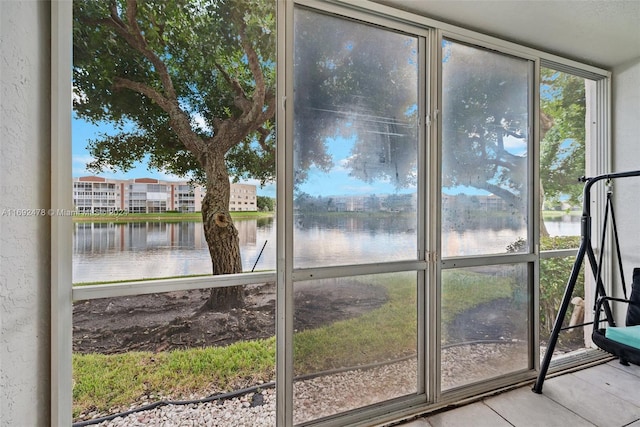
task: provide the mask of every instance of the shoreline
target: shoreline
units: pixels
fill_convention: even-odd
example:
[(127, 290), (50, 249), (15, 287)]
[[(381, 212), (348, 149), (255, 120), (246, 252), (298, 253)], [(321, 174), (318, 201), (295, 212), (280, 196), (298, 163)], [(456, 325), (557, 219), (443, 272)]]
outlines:
[[(89, 215), (82, 214), (72, 215), (73, 222), (111, 222), (115, 223), (138, 222), (178, 222), (185, 221), (202, 222), (202, 216), (201, 212), (187, 213), (178, 213), (174, 212), (162, 213), (129, 213), (124, 212), (120, 213)], [(242, 211), (244, 212), (230, 212), (232, 219), (244, 219), (267, 218), (275, 216), (275, 212)]]

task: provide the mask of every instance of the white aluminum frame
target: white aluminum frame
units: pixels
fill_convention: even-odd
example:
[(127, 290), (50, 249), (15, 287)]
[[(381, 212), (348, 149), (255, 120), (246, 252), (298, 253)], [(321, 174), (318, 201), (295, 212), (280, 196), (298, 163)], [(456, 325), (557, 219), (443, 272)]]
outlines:
[(70, 216), (51, 215), (59, 210), (69, 210), (72, 206), (71, 117), (72, 71), (72, 1), (53, 1), (51, 5), (51, 184), (51, 204), (50, 209), (51, 231), (51, 413), (51, 426), (71, 425), (72, 417), (72, 298), (71, 294), (72, 270), (72, 221)]
[[(443, 36), (535, 61), (533, 112), (534, 150), (538, 148), (539, 70), (540, 64), (595, 80), (596, 87), (596, 124), (592, 130), (595, 154), (589, 160), (589, 172), (594, 175), (610, 171), (610, 92), (611, 72), (545, 52), (365, 0), (276, 0), (278, 33), (277, 120), (277, 214), (277, 263), (275, 272), (130, 282), (111, 285), (72, 287), (71, 265), (72, 261), (72, 224), (70, 216), (51, 216), (52, 245), (51, 292), (51, 426), (70, 425), (72, 397), (71, 341), (73, 300), (228, 286), (276, 280), (277, 285), (276, 342), (277, 409), (276, 421), (278, 426), (291, 426), (293, 422), (293, 283), (299, 280), (400, 271), (416, 271), (426, 285), (418, 287), (418, 298), (425, 303), (418, 310), (419, 327), (426, 332), (417, 338), (424, 376), (418, 380), (418, 388), (425, 393), (412, 398), (396, 399), (378, 407), (352, 411), (309, 424), (330, 426), (345, 425), (368, 425), (401, 419), (425, 411), (441, 408), (464, 399), (535, 378), (535, 371), (526, 371), (441, 394), (439, 380), (440, 347), (439, 279), (441, 269), (490, 263), (527, 263), (536, 265), (534, 273), (534, 292), (537, 296), (537, 264), (540, 258), (575, 254), (573, 250), (540, 253), (537, 244), (526, 254), (439, 260), (438, 250), (440, 243), (440, 186), (439, 159), (441, 89), (440, 76), (441, 54), (440, 43)], [(425, 164), (418, 170), (424, 186), (419, 191), (419, 219), (424, 225), (418, 244), (422, 254), (414, 261), (307, 269), (293, 270), (293, 180), (289, 166), (293, 164), (292, 139), (293, 135), (292, 108), (287, 104), (293, 91), (292, 35), (293, 7), (298, 4), (335, 13), (380, 25), (394, 22), (393, 27), (414, 34), (425, 34), (428, 61), (419, 68), (428, 74), (420, 76), (420, 89), (424, 94), (425, 126), (421, 132), (419, 159)], [(51, 3), (52, 48), (51, 71), (52, 98), (51, 139), (51, 209), (69, 209), (72, 204), (71, 182), (72, 0), (56, 0)], [(536, 186), (539, 164), (534, 160), (531, 179)], [(537, 218), (535, 194), (530, 207), (532, 218)]]
[[(276, 128), (280, 130), (285, 129), (284, 140), (278, 140), (278, 149), (286, 152), (277, 159), (286, 161), (277, 165), (279, 174), (284, 178), (278, 181), (278, 189), (284, 192), (278, 200), (278, 207), (284, 206), (280, 224), (285, 224), (283, 234), (287, 236), (278, 242), (279, 252), (289, 254), (278, 267), (279, 277), (278, 288), (292, 295), (294, 282), (316, 279), (409, 271), (417, 273), (418, 300), (423, 302), (427, 292), (425, 288), (426, 278), (430, 271), (428, 257), (429, 249), (426, 244), (428, 235), (427, 229), (418, 232), (418, 252), (414, 260), (369, 264), (345, 265), (311, 268), (293, 268), (293, 261), (293, 143), (293, 108), (285, 108)], [(279, 27), (279, 35), (285, 39), (285, 46), (279, 51), (287, 54), (284, 59), (278, 58), (279, 77), (286, 76), (285, 93), (277, 97), (288, 101), (293, 98), (293, 10), (297, 7), (307, 7), (317, 11), (359, 20), (391, 30), (401, 31), (417, 38), (420, 50), (425, 52), (419, 63), (418, 88), (418, 110), (425, 117), (420, 117), (418, 160), (418, 177), (423, 182), (428, 183), (427, 161), (431, 155), (427, 145), (429, 116), (426, 81), (428, 64), (424, 61), (431, 46), (426, 41), (431, 39), (431, 31), (410, 26), (398, 21), (334, 3), (314, 0), (286, 2), (284, 25)], [(278, 361), (283, 361), (285, 373), (280, 364), (277, 368), (279, 386), (276, 391), (279, 400), (277, 406), (283, 413), (278, 414), (279, 425), (293, 426), (293, 407), (289, 404), (293, 398), (293, 354), (292, 350), (293, 334), (293, 298), (278, 298), (277, 311), (288, 314), (290, 325), (278, 327), (278, 333), (284, 333), (285, 337), (276, 337), (285, 344), (277, 346)], [(387, 419), (390, 408), (401, 412), (417, 405), (424, 405), (427, 401), (426, 387), (428, 370), (423, 362), (419, 361), (417, 384), (418, 395), (397, 398), (383, 405), (351, 411), (304, 424), (323, 426), (352, 425), (370, 425), (373, 419)], [(426, 221), (427, 190), (418, 187), (418, 221)], [(427, 353), (424, 333), (418, 334), (418, 357), (424, 360)], [(418, 331), (424, 331), (425, 303), (418, 303)]]

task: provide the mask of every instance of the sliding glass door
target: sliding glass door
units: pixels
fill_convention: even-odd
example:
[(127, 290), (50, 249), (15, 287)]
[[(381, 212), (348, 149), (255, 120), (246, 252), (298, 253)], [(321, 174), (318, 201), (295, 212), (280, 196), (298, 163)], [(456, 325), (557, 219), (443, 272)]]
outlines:
[(490, 379), (530, 368), (531, 307), (532, 237), (531, 131), (533, 62), (446, 39), (442, 43), (442, 140), (441, 249), (443, 258), (441, 280), (441, 386), (444, 390)]
[[(293, 12), (293, 114), (290, 177), (290, 219), (292, 275), (292, 369), (293, 423), (306, 423), (401, 398), (421, 397), (423, 402), (439, 400), (447, 391), (528, 371), (533, 367), (533, 279), (536, 266), (534, 214), (532, 147), (534, 61), (445, 38), (436, 44), (442, 51), (429, 54), (428, 41), (437, 34), (411, 32), (397, 23), (369, 16), (364, 21), (299, 6)], [(320, 305), (326, 318), (322, 326), (311, 329), (300, 320)], [(427, 66), (438, 71), (441, 93), (433, 99), (439, 107), (429, 109), (435, 81)]]
[[(297, 7), (294, 16), (294, 76), (293, 189), (293, 266), (296, 277), (293, 284), (294, 327), (293, 342), (293, 420), (298, 424), (421, 392), (419, 378), (423, 372), (418, 363), (418, 287), (424, 283), (422, 271), (415, 271), (416, 263), (424, 252), (424, 239), (419, 238), (423, 225), (419, 223), (421, 178), (419, 113), (423, 110), (420, 89), (420, 58), (425, 46), (424, 39), (395, 29), (371, 25)], [(320, 327), (311, 328), (302, 321), (308, 311), (322, 317)]]

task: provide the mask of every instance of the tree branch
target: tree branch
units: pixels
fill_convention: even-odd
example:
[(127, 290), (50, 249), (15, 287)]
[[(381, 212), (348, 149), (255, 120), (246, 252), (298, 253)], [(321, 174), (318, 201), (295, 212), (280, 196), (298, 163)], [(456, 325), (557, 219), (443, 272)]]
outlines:
[(247, 136), (250, 132), (259, 130), (264, 122), (274, 117), (276, 109), (275, 96), (269, 91), (269, 98), (266, 97), (267, 89), (258, 56), (250, 42), (247, 41), (244, 32), (244, 25), (242, 25), (241, 36), (241, 43), (247, 57), (249, 66), (255, 81), (255, 88), (251, 99), (247, 96), (238, 82), (230, 77), (226, 72), (216, 65), (238, 95), (233, 101), (242, 111), (241, 116), (235, 119), (231, 118), (223, 120), (213, 121), (217, 126), (216, 142), (222, 145), (225, 152)]
[(171, 105), (170, 100), (164, 97), (161, 93), (145, 84), (120, 77), (114, 77), (114, 89), (129, 89), (144, 95), (152, 100), (166, 112), (169, 112)]
[(127, 4), (125, 12), (128, 23), (123, 22), (119, 15), (115, 4), (111, 4), (111, 10), (110, 19), (99, 21), (111, 27), (134, 49), (140, 53), (151, 62), (157, 72), (167, 96), (171, 99), (177, 99), (177, 97), (174, 86), (165, 63), (160, 58), (149, 46), (147, 41), (144, 37), (140, 28), (137, 22), (137, 0), (127, 0)]
[(164, 111), (169, 115), (171, 124), (178, 137), (185, 147), (199, 158), (205, 147), (201, 138), (193, 132), (191, 125), (189, 116), (179, 107), (178, 102), (172, 99), (168, 99), (156, 90), (142, 83), (123, 78), (117, 77), (114, 81), (114, 89), (128, 89), (144, 95), (153, 101)]
[(266, 143), (266, 139), (269, 135), (270, 133), (271, 132), (263, 127), (261, 127), (256, 130), (259, 134), (260, 136), (257, 141), (263, 151), (267, 152), (271, 151), (270, 147), (268, 147)]
[(248, 111), (244, 111), (243, 117), (238, 120), (247, 124), (254, 122), (260, 119), (261, 113), (265, 102), (266, 86), (260, 63), (258, 56), (251, 43), (247, 39), (245, 32), (245, 26), (243, 22), (240, 26), (240, 34), (241, 44), (247, 56), (248, 65), (255, 82), (255, 88), (251, 98), (252, 98), (252, 106)]
[(232, 79), (223, 67), (216, 62), (214, 62), (216, 68), (222, 75), (225, 80), (232, 88), (238, 97), (246, 101), (246, 103), (240, 103), (235, 105), (241, 108), (244, 113), (244, 111), (250, 108), (249, 102), (250, 103), (249, 99), (240, 84), (236, 79)]
[(266, 105), (266, 109), (264, 109), (258, 121), (261, 123), (263, 123), (268, 120), (269, 120), (275, 116), (276, 109), (275, 94), (273, 90), (268, 90), (265, 96), (264, 105)]
[(474, 187), (485, 190), (501, 198), (509, 204), (516, 206), (520, 200), (519, 196), (499, 186), (489, 183), (485, 181), (477, 181), (477, 185), (474, 185)]

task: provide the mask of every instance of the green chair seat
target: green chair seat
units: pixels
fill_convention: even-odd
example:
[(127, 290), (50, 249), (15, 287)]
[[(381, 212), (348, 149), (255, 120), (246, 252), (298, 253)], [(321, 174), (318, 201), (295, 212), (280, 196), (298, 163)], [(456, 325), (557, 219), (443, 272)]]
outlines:
[(607, 327), (605, 334), (606, 338), (626, 345), (635, 348), (640, 349), (640, 324), (635, 326), (619, 327)]

